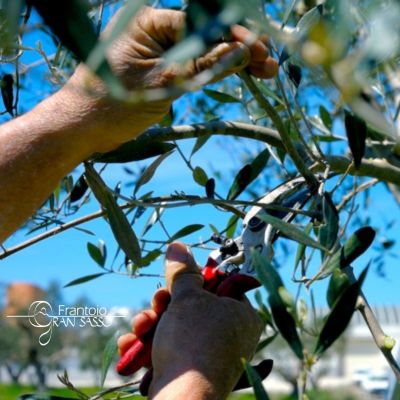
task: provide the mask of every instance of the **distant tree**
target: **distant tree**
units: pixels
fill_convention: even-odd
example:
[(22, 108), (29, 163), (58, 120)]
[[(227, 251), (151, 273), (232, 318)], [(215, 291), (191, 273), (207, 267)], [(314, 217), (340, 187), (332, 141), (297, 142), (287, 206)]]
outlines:
[(62, 339), (62, 334), (57, 330), (53, 330), (51, 339), (46, 346), (42, 346), (39, 341), (39, 337), (43, 333), (43, 329), (32, 326), (28, 318), (7, 318), (7, 316), (20, 315), (29, 315), (29, 307), (32, 302), (39, 300), (47, 300), (46, 292), (35, 286), (24, 283), (17, 283), (9, 286), (5, 305), (1, 312), (2, 317), (0, 320), (0, 364), (4, 366), (13, 383), (18, 383), (22, 373), (29, 368), (33, 368), (38, 388), (40, 391), (46, 387), (46, 380), (47, 372), (52, 369), (58, 369), (61, 361), (65, 355), (63, 350), (64, 342)]

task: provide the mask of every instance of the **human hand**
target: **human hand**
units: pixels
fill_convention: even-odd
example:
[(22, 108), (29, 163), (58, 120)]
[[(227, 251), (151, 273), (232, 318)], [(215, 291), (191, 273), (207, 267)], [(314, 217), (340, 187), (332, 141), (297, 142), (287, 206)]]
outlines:
[[(145, 7), (136, 15), (126, 31), (111, 45), (107, 55), (114, 72), (129, 90), (135, 90), (171, 87), (177, 80), (188, 79), (216, 64), (226, 65), (229, 58), (228, 66), (214, 79), (220, 79), (248, 67), (250, 73), (261, 78), (270, 78), (277, 73), (277, 63), (269, 55), (268, 48), (262, 40), (255, 38), (253, 34), (245, 28), (237, 25), (232, 27), (232, 42), (218, 44), (203, 56), (189, 62), (182, 66), (173, 65), (166, 68), (163, 64), (163, 54), (178, 40), (184, 25), (185, 13), (178, 11)], [(74, 106), (85, 124), (87, 140), (94, 146), (93, 152), (102, 152), (110, 150), (136, 136), (153, 124), (159, 122), (168, 111), (173, 99), (169, 97), (154, 101), (146, 101), (130, 104), (108, 98), (105, 86), (101, 81), (93, 76), (85, 66), (81, 65), (61, 92), (66, 94), (65, 98), (68, 106)], [(110, 22), (103, 35), (107, 36), (123, 11), (123, 8)], [(91, 94), (86, 93), (84, 89), (89, 89)]]
[(149, 390), (150, 398), (159, 399), (170, 398), (179, 399), (185, 396), (193, 400), (202, 399), (222, 399), (228, 396), (238, 380), (243, 369), (241, 358), (251, 359), (253, 355), (262, 330), (262, 324), (257, 314), (245, 298), (241, 301), (225, 297), (219, 297), (203, 289), (203, 279), (199, 269), (187, 247), (180, 243), (172, 243), (168, 249), (166, 259), (166, 288), (158, 290), (153, 298), (152, 309), (144, 311), (136, 316), (133, 322), (133, 333), (121, 336), (118, 343), (121, 356), (128, 350), (137, 337), (141, 337), (158, 323), (153, 342), (152, 358), (153, 372), (153, 379)]

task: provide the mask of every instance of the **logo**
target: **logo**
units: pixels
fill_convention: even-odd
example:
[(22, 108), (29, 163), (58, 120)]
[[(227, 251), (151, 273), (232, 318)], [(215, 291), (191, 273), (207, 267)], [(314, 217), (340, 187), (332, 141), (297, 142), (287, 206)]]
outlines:
[(80, 328), (88, 327), (95, 328), (107, 327), (111, 326), (114, 318), (125, 318), (125, 315), (117, 315), (108, 313), (106, 307), (68, 307), (64, 305), (58, 305), (55, 313), (51, 304), (46, 301), (35, 301), (30, 306), (27, 315), (11, 315), (6, 318), (23, 318), (28, 319), (30, 325), (35, 328), (43, 330), (39, 336), (38, 341), (41, 346), (46, 346), (51, 340), (53, 329), (61, 327)]

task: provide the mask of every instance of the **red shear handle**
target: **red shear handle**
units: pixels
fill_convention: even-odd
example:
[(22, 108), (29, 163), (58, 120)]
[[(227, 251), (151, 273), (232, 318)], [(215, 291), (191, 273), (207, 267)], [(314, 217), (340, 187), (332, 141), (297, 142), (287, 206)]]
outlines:
[(216, 294), (221, 297), (230, 297), (239, 300), (241, 300), (244, 294), (248, 291), (256, 288), (260, 286), (260, 282), (253, 277), (249, 275), (245, 275), (238, 273), (232, 275), (227, 278), (219, 285), (217, 289)]
[[(245, 292), (260, 286), (260, 282), (251, 276), (238, 273), (228, 276), (217, 268), (216, 262), (212, 258), (208, 258), (206, 267), (202, 269), (202, 274), (204, 278), (204, 288), (209, 291), (215, 293), (219, 296), (224, 297), (229, 297), (240, 300)], [(124, 355), (120, 359), (115, 368), (119, 374), (125, 376), (131, 375), (138, 371), (141, 367), (147, 366), (151, 366), (151, 356), (152, 342), (156, 326), (140, 338), (136, 339), (132, 345)]]
[(204, 280), (204, 288), (209, 291), (215, 293), (219, 296), (224, 297), (229, 297), (240, 300), (244, 294), (248, 291), (260, 286), (259, 281), (250, 275), (244, 275), (240, 273), (235, 273), (229, 276), (218, 268), (216, 263), (212, 258), (208, 258), (206, 267), (203, 268), (202, 273)]
[(120, 375), (127, 376), (131, 375), (138, 371), (141, 368), (146, 366), (151, 367), (151, 358), (152, 344), (155, 328), (153, 329), (139, 338), (134, 341), (132, 345), (120, 359), (116, 365), (116, 370)]

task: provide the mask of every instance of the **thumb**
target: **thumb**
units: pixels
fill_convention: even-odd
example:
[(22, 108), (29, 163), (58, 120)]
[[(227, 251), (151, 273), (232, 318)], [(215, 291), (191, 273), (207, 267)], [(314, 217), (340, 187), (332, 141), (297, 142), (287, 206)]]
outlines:
[(170, 244), (167, 250), (165, 264), (165, 272), (167, 289), (171, 294), (172, 299), (180, 293), (189, 290), (197, 290), (202, 288), (203, 284), (203, 278), (190, 250), (187, 246), (179, 242), (175, 242)]

